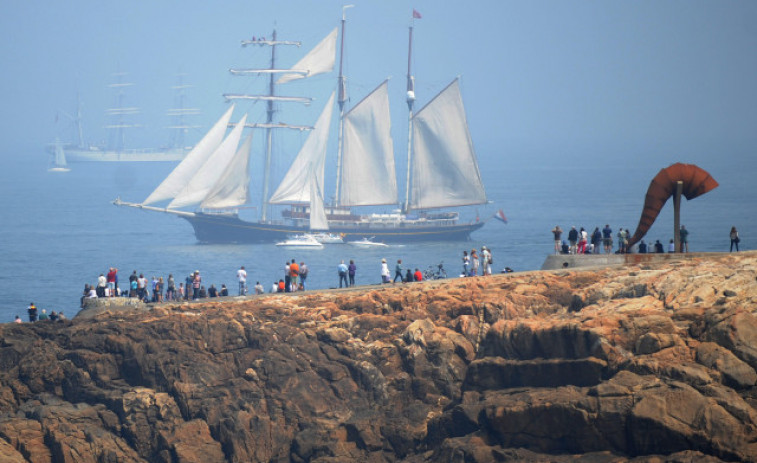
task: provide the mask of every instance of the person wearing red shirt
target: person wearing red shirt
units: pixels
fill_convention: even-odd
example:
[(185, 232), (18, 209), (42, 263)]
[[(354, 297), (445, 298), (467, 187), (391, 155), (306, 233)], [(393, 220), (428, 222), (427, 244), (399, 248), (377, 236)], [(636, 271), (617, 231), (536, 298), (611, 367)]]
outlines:
[(116, 288), (116, 280), (117, 268), (110, 268), (106, 278), (110, 296), (113, 297), (115, 296)]
[(423, 275), (420, 270), (416, 268), (415, 271), (414, 276), (414, 280), (417, 281), (422, 281), (423, 277)]

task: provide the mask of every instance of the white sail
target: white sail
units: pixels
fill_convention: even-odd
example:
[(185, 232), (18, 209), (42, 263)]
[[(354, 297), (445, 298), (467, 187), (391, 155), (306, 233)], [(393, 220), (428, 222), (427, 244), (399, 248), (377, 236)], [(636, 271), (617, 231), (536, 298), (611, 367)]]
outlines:
[(245, 204), (249, 201), (249, 185), (250, 181), (249, 166), (249, 162), (252, 139), (252, 133), (250, 133), (241, 145), (221, 176), (201, 204), (200, 207), (209, 209), (218, 208), (226, 208), (238, 206)]
[(246, 122), (247, 115), (244, 115), (241, 120), (234, 128), (213, 153), (195, 173), (195, 174), (184, 187), (169, 204), (167, 208), (177, 208), (197, 204), (203, 201), (224, 172), (237, 150), (242, 131)]
[(316, 123), (314, 129), (309, 135), (303, 146), (277, 189), (269, 200), (270, 204), (310, 203), (310, 196), (309, 185), (312, 176), (316, 176), (319, 183), (318, 187), (323, 191), (323, 185), (326, 151), (330, 123), (333, 110), (334, 94), (333, 92)]
[(285, 74), (278, 79), (276, 83), (281, 84), (311, 76), (332, 71), (334, 67), (336, 59), (336, 50), (337, 28), (334, 28), (329, 35), (324, 38), (319, 44), (291, 68), (292, 71), (297, 71), (298, 73)]
[(414, 116), (413, 123), (412, 195), (410, 205), (411, 209), (421, 209), (482, 204), (487, 201), (467, 123), (458, 80), (457, 78)]
[(55, 150), (54, 167), (66, 167), (67, 165), (64, 151), (60, 142), (56, 140)]
[(310, 183), (310, 218), (309, 225), (311, 231), (325, 231), (329, 229), (328, 221), (325, 211), (322, 192), (319, 188), (319, 181), (317, 176), (312, 176)]
[(340, 204), (344, 206), (360, 206), (396, 204), (398, 200), (392, 139), (390, 134), (391, 128), (388, 93), (388, 81), (384, 81), (370, 94), (348, 112), (344, 117), (344, 126)]
[(178, 165), (148, 197), (142, 204), (146, 205), (165, 200), (174, 198), (185, 186), (220, 144), (226, 131), (227, 126), (234, 108), (233, 104), (208, 132), (186, 156), (182, 162)]

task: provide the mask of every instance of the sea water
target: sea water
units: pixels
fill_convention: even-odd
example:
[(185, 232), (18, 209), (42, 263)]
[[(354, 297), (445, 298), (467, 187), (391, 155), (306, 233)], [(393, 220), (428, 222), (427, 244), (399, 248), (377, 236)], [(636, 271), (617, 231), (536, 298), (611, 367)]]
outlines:
[[(619, 227), (636, 230), (648, 184), (658, 171), (672, 162), (644, 162), (620, 167), (610, 162), (534, 162), (530, 159), (501, 161), (498, 155), (484, 153), (480, 161), (481, 173), (491, 205), (467, 208), (463, 216), (464, 221), (485, 220), (487, 225), (472, 235), (471, 241), (400, 245), (378, 248), (360, 248), (349, 245), (327, 245), (322, 249), (284, 249), (271, 244), (245, 244), (207, 245), (197, 243), (190, 223), (173, 215), (115, 206), (111, 203), (119, 195), (125, 201), (141, 202), (173, 168), (175, 163), (76, 163), (68, 173), (48, 173), (44, 155), (12, 156), (3, 152), (4, 165), (0, 172), (0, 232), (0, 322), (11, 322), (17, 313), (26, 321), (26, 308), (31, 301), (48, 312), (63, 310), (70, 319), (79, 309), (79, 300), (85, 283), (93, 284), (113, 266), (119, 269), (119, 283), (124, 288), (133, 269), (147, 277), (174, 275), (177, 287), (190, 273), (199, 269), (205, 286), (226, 284), (231, 295), (237, 294), (236, 270), (244, 264), (250, 287), (260, 280), (266, 290), (283, 275), (285, 263), (294, 259), (309, 265), (308, 290), (338, 286), (337, 266), (341, 260), (357, 262), (357, 285), (380, 284), (380, 259), (386, 258), (393, 275), (396, 259), (402, 259), (404, 269), (425, 269), (443, 262), (449, 277), (460, 275), (462, 250), (480, 249), (483, 244), (492, 250), (495, 273), (509, 267), (516, 271), (538, 270), (548, 254), (554, 251), (551, 230), (557, 224), (566, 232), (573, 226), (591, 231), (608, 223), (616, 233)], [(728, 252), (730, 227), (735, 225), (741, 233), (741, 249), (755, 249), (757, 224), (757, 197), (751, 188), (757, 164), (751, 154), (734, 163), (712, 162), (697, 163), (718, 181), (721, 187), (691, 201), (682, 200), (682, 223), (689, 229), (690, 251)], [(645, 238), (647, 242), (668, 242), (673, 236), (671, 200)], [(490, 218), (501, 208), (509, 220), (506, 225)]]

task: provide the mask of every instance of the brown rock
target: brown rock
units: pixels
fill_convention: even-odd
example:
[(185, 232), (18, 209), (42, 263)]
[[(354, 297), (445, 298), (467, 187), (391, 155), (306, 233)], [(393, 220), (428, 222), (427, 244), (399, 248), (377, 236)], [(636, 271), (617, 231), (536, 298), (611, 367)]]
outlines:
[(757, 414), (754, 410), (757, 356), (757, 251), (737, 255), (693, 256), (664, 263), (585, 271), (538, 272), (377, 287), (163, 306), (157, 309), (104, 313), (66, 323), (9, 324), (0, 326), (0, 461), (61, 462), (276, 462), (588, 461), (757, 461)]

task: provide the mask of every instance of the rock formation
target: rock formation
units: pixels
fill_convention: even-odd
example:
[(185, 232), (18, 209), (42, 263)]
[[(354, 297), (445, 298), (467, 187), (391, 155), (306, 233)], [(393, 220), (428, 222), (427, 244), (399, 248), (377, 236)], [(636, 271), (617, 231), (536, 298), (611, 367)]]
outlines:
[(165, 304), (148, 310), (118, 311), (72, 321), (0, 325), (0, 462), (363, 462), (618, 461), (757, 461), (757, 261), (757, 251), (719, 257), (587, 271), (535, 272), (333, 291), (276, 295), (191, 304)]

